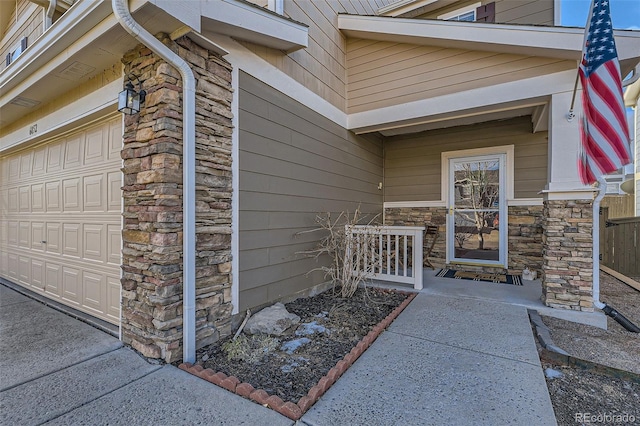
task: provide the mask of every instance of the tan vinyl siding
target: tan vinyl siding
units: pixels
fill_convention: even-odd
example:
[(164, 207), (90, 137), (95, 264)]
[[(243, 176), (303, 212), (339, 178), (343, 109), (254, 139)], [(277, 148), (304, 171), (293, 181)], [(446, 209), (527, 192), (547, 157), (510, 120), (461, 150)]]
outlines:
[(27, 48), (33, 44), (43, 33), (43, 27), (44, 9), (26, 0), (21, 0), (18, 4), (15, 13), (17, 16), (12, 16), (5, 32), (2, 36), (2, 43), (0, 46), (0, 71), (6, 68), (6, 55), (15, 49), (19, 45), (22, 38), (27, 37)]
[(393, 137), (385, 140), (384, 148), (385, 154), (385, 171), (384, 192), (385, 202), (402, 201), (437, 201), (441, 199), (441, 152), (507, 145), (514, 145), (515, 165), (514, 193), (516, 198), (526, 198), (539, 197), (538, 192), (545, 188), (547, 173), (547, 132), (531, 133), (532, 126), (529, 116), (502, 121), (497, 121), (446, 129), (442, 129), (406, 136)]
[(289, 54), (248, 43), (243, 43), (246, 47), (312, 91), (340, 109), (344, 109), (346, 104), (346, 74), (344, 57), (346, 40), (337, 27), (337, 17), (339, 13), (375, 15), (377, 9), (392, 2), (392, 0), (287, 0), (284, 4), (284, 15), (302, 23), (309, 25), (309, 47)]
[(554, 0), (496, 0), (496, 23), (521, 24), (544, 25), (554, 26)]
[(347, 50), (348, 82), (348, 113), (355, 113), (488, 86), (557, 72), (575, 68), (575, 62), (558, 59), (490, 52), (465, 50), (377, 41), (353, 39), (348, 41)]
[(354, 211), (360, 203), (363, 211), (378, 214), (382, 209), (382, 193), (376, 188), (382, 180), (382, 142), (359, 137), (333, 123), (299, 103), (246, 74), (241, 72), (239, 97), (240, 157), (240, 199), (239, 250), (240, 310), (257, 306), (302, 291), (325, 281), (321, 273), (306, 274), (320, 264), (297, 253), (313, 247), (321, 234), (304, 234), (296, 236), (298, 232), (312, 228), (317, 213), (326, 212)]
[[(495, 8), (495, 23), (519, 24), (540, 25), (548, 25), (550, 26), (554, 24), (554, 4), (553, 0), (495, 0), (496, 5)], [(422, 14), (418, 11), (412, 13), (404, 14), (403, 17), (414, 17), (424, 19), (437, 19), (437, 17), (469, 6), (478, 3), (478, 0), (465, 0)], [(495, 1), (494, 0), (481, 0), (482, 6)]]

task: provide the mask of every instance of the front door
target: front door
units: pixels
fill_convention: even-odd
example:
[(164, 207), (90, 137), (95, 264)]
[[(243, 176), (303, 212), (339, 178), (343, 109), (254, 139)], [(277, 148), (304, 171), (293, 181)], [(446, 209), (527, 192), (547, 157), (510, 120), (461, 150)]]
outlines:
[(506, 159), (504, 154), (449, 158), (449, 212), (447, 218), (447, 263), (456, 263), (506, 267), (506, 230), (505, 175), (505, 165)]

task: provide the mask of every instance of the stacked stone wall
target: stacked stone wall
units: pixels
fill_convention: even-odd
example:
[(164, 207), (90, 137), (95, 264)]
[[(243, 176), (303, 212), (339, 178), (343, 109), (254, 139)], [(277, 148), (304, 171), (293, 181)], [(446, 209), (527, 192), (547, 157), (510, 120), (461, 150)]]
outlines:
[(438, 226), (438, 238), (429, 258), (435, 268), (444, 268), (446, 257), (446, 219), (447, 209), (444, 207), (404, 207), (402, 208), (389, 208), (385, 209), (384, 220), (384, 224), (390, 226), (419, 226), (434, 225)]
[(591, 200), (566, 200), (557, 201), (544, 201), (543, 274), (543, 300), (547, 306), (583, 311), (593, 312), (593, 271), (592, 252), (593, 248), (592, 235), (593, 217)]
[[(508, 273), (520, 274), (525, 266), (540, 273), (542, 266), (542, 206), (511, 206), (507, 209), (509, 213), (508, 224), (508, 243), (509, 247), (508, 254)], [(428, 224), (438, 225), (439, 229), (439, 235), (430, 259), (435, 267), (441, 268), (446, 267), (446, 219), (447, 209), (443, 207), (406, 207), (402, 208), (385, 208), (385, 224), (395, 226), (424, 226)], [(495, 272), (504, 272), (503, 268), (481, 266), (465, 265), (464, 269), (470, 271)]]
[[(122, 340), (149, 358), (161, 358), (168, 362), (179, 360), (182, 355), (183, 226), (182, 192), (182, 107), (181, 78), (178, 71), (141, 45), (124, 55), (125, 77), (130, 74), (137, 76), (148, 95), (139, 114), (124, 117), (124, 145), (122, 150), (124, 181), (123, 187), (124, 213), (122, 264)], [(196, 45), (186, 37), (173, 41), (163, 34), (157, 37), (189, 63), (196, 77), (196, 337), (198, 348), (211, 343), (231, 332), (231, 196), (232, 192), (231, 171), (232, 97), (230, 64), (216, 54)]]
[(508, 206), (508, 257), (509, 274), (521, 274), (525, 267), (537, 272), (539, 277), (542, 271), (543, 255), (543, 206)]

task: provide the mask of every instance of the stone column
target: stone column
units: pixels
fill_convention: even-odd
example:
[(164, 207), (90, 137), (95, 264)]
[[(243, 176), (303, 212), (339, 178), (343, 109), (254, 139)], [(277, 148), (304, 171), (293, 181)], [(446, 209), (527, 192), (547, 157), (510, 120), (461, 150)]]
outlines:
[(543, 255), (542, 300), (548, 306), (583, 311), (593, 312), (593, 262), (592, 257), (593, 253), (592, 228), (593, 223), (592, 206), (592, 200), (545, 200), (543, 214)]
[(593, 253), (592, 228), (593, 224), (592, 211), (593, 188), (581, 184), (577, 167), (580, 147), (580, 127), (581, 103), (576, 101), (575, 110), (576, 117), (569, 121), (567, 117), (571, 102), (572, 92), (562, 92), (551, 95), (549, 118), (549, 145), (548, 182), (544, 194), (543, 222), (542, 299), (547, 306), (584, 311), (593, 311)]
[[(122, 265), (122, 340), (146, 356), (172, 362), (182, 358), (182, 238), (182, 119), (181, 80), (179, 72), (141, 45), (124, 55), (125, 76), (131, 73), (139, 78), (148, 95), (139, 115), (125, 116), (122, 154), (124, 179), (123, 193), (124, 211)], [(205, 346), (230, 333), (231, 297), (231, 142), (232, 124), (231, 103), (232, 97), (230, 64), (218, 55), (195, 44), (186, 37), (173, 41), (162, 33), (157, 38), (190, 63), (197, 79), (196, 108), (196, 331), (197, 347)]]

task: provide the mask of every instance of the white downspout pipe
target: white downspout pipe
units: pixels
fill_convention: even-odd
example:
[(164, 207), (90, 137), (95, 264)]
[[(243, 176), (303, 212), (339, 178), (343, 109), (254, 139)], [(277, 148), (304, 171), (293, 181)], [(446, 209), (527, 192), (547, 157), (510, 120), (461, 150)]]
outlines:
[(593, 302), (595, 307), (602, 310), (606, 305), (600, 301), (599, 259), (600, 252), (599, 249), (600, 240), (599, 221), (600, 223), (599, 216), (600, 204), (606, 193), (606, 181), (603, 175), (598, 179), (599, 185), (599, 192), (595, 198), (593, 204), (593, 221), (592, 230), (593, 234), (592, 238), (593, 242), (593, 271), (592, 269), (593, 277)]
[(55, 12), (57, 5), (57, 0), (50, 0), (49, 5), (46, 12), (45, 22), (44, 24), (45, 30), (49, 28), (52, 25), (53, 21), (53, 16)]
[(131, 15), (128, 6), (128, 0), (112, 0), (112, 7), (117, 20), (127, 32), (179, 71), (183, 82), (183, 362), (195, 363), (195, 242), (196, 238), (195, 231), (195, 96), (196, 85), (194, 74), (186, 61), (176, 54), (137, 23)]

